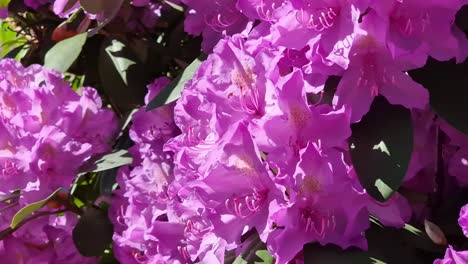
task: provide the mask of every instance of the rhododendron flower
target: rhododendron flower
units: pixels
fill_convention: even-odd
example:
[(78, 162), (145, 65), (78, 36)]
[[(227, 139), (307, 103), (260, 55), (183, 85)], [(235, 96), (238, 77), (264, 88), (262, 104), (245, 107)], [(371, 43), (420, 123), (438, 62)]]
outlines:
[[(218, 259), (219, 264), (224, 257), (224, 242), (212, 234), (210, 221), (200, 211), (205, 208), (197, 202), (198, 206), (188, 198), (178, 194), (181, 184), (174, 182), (173, 163), (172, 153), (163, 151), (163, 146), (169, 138), (176, 136), (179, 131), (173, 120), (174, 103), (148, 112), (143, 108), (133, 115), (130, 136), (136, 145), (128, 149), (134, 158), (132, 166), (120, 169), (117, 180), (121, 188), (116, 194), (110, 213), (115, 225), (114, 242), (114, 251), (118, 259), (125, 263), (156, 263), (160, 261), (167, 263), (184, 263), (191, 261), (209, 259)], [(158, 78), (148, 87), (149, 91), (145, 99), (146, 103), (160, 92), (170, 81), (166, 78)], [(178, 203), (183, 198), (184, 202)]]
[(236, 242), (240, 243), (240, 238), (246, 227), (250, 228), (255, 227), (258, 232), (262, 235), (266, 228), (269, 204), (276, 199), (281, 199), (282, 195), (278, 191), (272, 179), (272, 173), (262, 161), (260, 157), (260, 152), (253, 142), (250, 134), (244, 124), (240, 124), (232, 127), (233, 131), (226, 134), (230, 138), (221, 140), (227, 142), (218, 153), (218, 158), (222, 161), (215, 163), (206, 176), (202, 174), (202, 180), (193, 184), (203, 190), (200, 191), (203, 200), (206, 200), (206, 206), (214, 209), (217, 212), (210, 218), (214, 225), (214, 232), (228, 242)]
[(202, 47), (205, 52), (210, 52), (217, 42), (226, 34), (231, 35), (242, 32), (248, 26), (248, 20), (236, 7), (236, 0), (230, 0), (203, 1), (197, 0), (182, 0), (183, 3), (189, 7), (186, 18), (184, 22), (186, 32), (193, 35), (198, 35), (203, 34), (203, 40)]
[[(459, 31), (459, 29), (452, 27), (455, 17), (456, 12), (461, 8), (462, 4), (459, 0), (436, 1), (407, 0), (403, 1), (385, 0), (387, 1), (372, 1), (370, 5), (374, 11), (378, 14), (383, 23), (379, 28), (386, 32), (386, 43), (394, 58), (398, 59), (401, 63), (408, 62), (414, 67), (420, 67), (424, 65), (428, 55), (440, 61), (445, 61), (457, 56), (460, 47), (454, 30)], [(462, 62), (465, 58), (460, 58), (458, 62)], [(419, 62), (413, 59), (419, 57)]]
[(445, 255), (443, 259), (438, 259), (434, 261), (434, 264), (457, 264), (468, 263), (468, 251), (458, 251), (454, 250), (452, 246), (449, 246), (446, 251)]
[(367, 248), (366, 240), (362, 235), (369, 225), (368, 214), (366, 207), (366, 195), (356, 192), (352, 187), (353, 183), (347, 176), (345, 165), (339, 152), (331, 149), (323, 149), (317, 144), (309, 143), (307, 147), (300, 151), (300, 159), (294, 174), (294, 186), (290, 191), (291, 203), (287, 206), (282, 206), (272, 215), (272, 220), (278, 228), (274, 229), (268, 239), (267, 243), (278, 263), (288, 263), (302, 248), (304, 244), (311, 242), (318, 242), (324, 245), (330, 243), (339, 245), (344, 249), (350, 246), (356, 246), (362, 248)]
[(429, 102), (429, 96), (428, 91), (419, 84), (415, 82), (396, 65), (387, 50), (373, 35), (357, 35), (350, 52), (350, 64), (348, 69), (344, 72), (337, 89), (333, 103), (338, 107), (345, 106), (351, 110), (351, 122), (359, 121), (369, 110), (372, 102), (375, 96), (380, 95), (384, 95), (391, 104), (400, 104), (408, 108), (413, 108), (424, 109)]
[[(34, 65), (25, 68), (18, 62), (4, 58), (0, 63), (0, 101), (2, 106), (0, 110), (0, 149), (1, 157), (0, 194), (7, 198), (1, 202), (0, 228), (4, 229), (10, 225), (12, 217), (20, 208), (47, 197), (59, 187), (69, 187), (78, 174), (80, 166), (94, 156), (108, 151), (117, 126), (116, 118), (111, 111), (102, 109), (101, 101), (96, 91), (90, 87), (81, 88), (77, 93), (72, 90), (69, 83), (64, 83), (62, 74)], [(11, 263), (58, 263), (62, 262), (73, 263), (96, 263), (96, 259), (83, 257), (76, 251), (71, 238), (72, 227), (77, 223), (77, 216), (68, 212), (61, 216), (53, 215), (40, 217), (25, 224), (6, 239), (0, 252), (1, 258), (11, 260)], [(47, 206), (42, 211), (47, 212), (57, 208)]]
[[(324, 60), (334, 63), (345, 69), (346, 69), (349, 62), (348, 57), (349, 50), (351, 46), (355, 28), (357, 24), (360, 14), (365, 10), (360, 10), (358, 5), (353, 1), (342, 0), (324, 1), (292, 0), (292, 7), (290, 13), (284, 16), (276, 23), (272, 27), (272, 40), (274, 44), (296, 49), (301, 49), (306, 45), (317, 48), (316, 53), (312, 54), (313, 57), (317, 56)], [(309, 57), (310, 61), (314, 58)]]

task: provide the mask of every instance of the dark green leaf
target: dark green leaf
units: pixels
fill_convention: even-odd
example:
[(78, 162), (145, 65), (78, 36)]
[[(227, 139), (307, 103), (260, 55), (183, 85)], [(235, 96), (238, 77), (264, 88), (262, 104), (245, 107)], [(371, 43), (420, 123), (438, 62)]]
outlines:
[(366, 237), (368, 241), (368, 251), (363, 251), (359, 249), (355, 248), (344, 250), (337, 246), (332, 245), (322, 246), (317, 243), (304, 245), (304, 257), (305, 263), (322, 264), (345, 264), (352, 263), (367, 264), (386, 263), (390, 264), (397, 263), (410, 263), (417, 264), (432, 263), (434, 259), (443, 255), (445, 247), (436, 245), (420, 230), (412, 226), (408, 225), (401, 229), (389, 228), (385, 228), (377, 224), (372, 224), (370, 229), (366, 231)]
[(227, 264), (270, 264), (274, 263), (274, 259), (269, 253), (266, 249), (266, 245), (260, 239), (257, 232), (251, 232), (246, 239), (242, 242), (244, 249), (237, 258), (234, 251), (227, 252), (224, 263)]
[(83, 8), (88, 12), (94, 14), (102, 13), (110, 10), (114, 10), (115, 8), (119, 8), (121, 4), (121, 1), (111, 0), (80, 0), (80, 2)]
[(450, 124), (459, 130), (468, 135), (468, 119), (466, 115), (468, 112), (468, 59), (457, 65), (454, 60), (442, 62), (429, 58), (427, 64), (422, 68), (415, 70), (409, 72), (410, 76), (429, 90), (430, 98), (430, 103), (433, 110)]
[(95, 207), (90, 207), (85, 210), (83, 215), (80, 218), (72, 233), (74, 243), (79, 252), (84, 256), (100, 256), (104, 254), (105, 250), (109, 248), (112, 241), (113, 227), (107, 216), (107, 212)]
[(21, 221), (22, 221), (28, 216), (40, 209), (44, 206), (56, 196), (61, 190), (60, 188), (44, 199), (33, 203), (29, 204), (18, 211), (14, 216), (11, 222), (10, 227), (13, 229), (15, 229)]
[(0, 0), (0, 8), (7, 8), (9, 4), (11, 1), (12, 0)]
[(105, 250), (105, 254), (104, 254), (99, 262), (99, 264), (119, 264), (119, 263), (115, 258), (112, 251), (110, 250)]
[(413, 148), (413, 129), (411, 115), (410, 111), (402, 106), (389, 104), (385, 98), (380, 96), (375, 98), (370, 110), (359, 123), (352, 125), (352, 135), (349, 142), (350, 144), (351, 156), (354, 167), (361, 183), (372, 197), (380, 201), (384, 201), (390, 198), (394, 192), (398, 190), (406, 173)]
[(186, 82), (191, 79), (194, 74), (205, 58), (206, 60), (206, 55), (202, 54), (199, 58), (195, 59), (188, 67), (184, 69), (182, 73), (177, 77), (166, 87), (154, 98), (150, 101), (146, 108), (147, 111), (167, 104), (172, 102), (176, 100), (180, 97)]
[(101, 81), (104, 92), (108, 95), (110, 100), (114, 107), (118, 108), (120, 112), (124, 114), (132, 111), (135, 107), (143, 104), (143, 100), (147, 90), (146, 86), (152, 79), (148, 74), (148, 70), (132, 51), (122, 42), (116, 39), (108, 39), (102, 43), (101, 51), (100, 51), (98, 63), (99, 77)]
[(72, 37), (61, 41), (56, 44), (46, 53), (44, 61), (44, 66), (50, 68), (54, 69), (61, 72), (66, 72), (71, 66), (80, 54), (83, 47), (87, 39), (87, 33), (85, 32)]

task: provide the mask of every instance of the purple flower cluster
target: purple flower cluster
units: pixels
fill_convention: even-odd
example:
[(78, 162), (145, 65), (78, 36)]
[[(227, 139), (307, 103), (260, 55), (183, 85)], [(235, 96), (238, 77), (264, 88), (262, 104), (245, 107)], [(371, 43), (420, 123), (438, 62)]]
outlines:
[[(392, 104), (400, 104), (412, 110), (415, 129), (415, 147), (406, 179), (407, 186), (435, 161), (430, 153), (434, 148), (432, 136), (438, 123), (428, 109), (429, 97), (427, 90), (408, 76), (405, 71), (423, 66), (429, 55), (441, 61), (456, 58), (459, 63), (466, 58), (466, 37), (453, 23), (455, 14), (465, 2), (459, 0), (441, 1), (293, 0), (227, 0), (217, 1), (181, 0), (189, 7), (185, 24), (187, 33), (203, 35), (203, 50), (212, 52), (187, 84), (178, 102), (149, 112), (141, 110), (134, 116), (131, 137), (135, 144), (131, 151), (135, 158), (134, 165), (121, 169), (118, 179), (121, 186), (111, 212), (117, 226), (114, 238), (116, 255), (123, 263), (224, 263), (224, 252), (243, 246), (242, 236), (250, 231), (256, 231), (278, 263), (287, 263), (295, 259), (306, 243), (335, 244), (344, 249), (352, 246), (367, 249), (364, 233), (369, 226), (369, 215), (376, 216), (384, 225), (400, 227), (412, 216), (411, 208), (405, 198), (396, 193), (388, 202), (380, 203), (369, 196), (359, 182), (351, 162), (347, 140), (351, 134), (351, 124), (359, 121), (368, 111), (375, 96), (382, 95)], [(460, 147), (450, 157), (450, 173), (462, 183), (468, 172), (466, 150), (467, 136), (452, 136), (453, 127), (440, 125), (451, 138), (450, 144)], [(330, 76), (342, 76), (333, 98), (326, 98), (325, 83)], [(160, 79), (148, 87), (153, 96), (167, 80)]]
[[(433, 263), (436, 264), (455, 264), (468, 263), (468, 250), (463, 251), (459, 251), (455, 250), (452, 246), (449, 246), (446, 251), (445, 255), (443, 259), (438, 259)], [(458, 222), (463, 231), (464, 235), (468, 238), (468, 204), (461, 208), (460, 215)]]
[[(87, 27), (89, 26), (90, 20), (104, 20), (112, 16), (116, 15), (125, 21), (128, 30), (141, 30), (147, 28), (153, 28), (161, 16), (163, 9), (169, 7), (163, 4), (160, 0), (135, 0), (130, 2), (130, 4), (122, 4), (122, 1), (114, 1), (119, 9), (117, 13), (112, 15), (112, 10), (106, 10), (103, 12), (96, 14), (87, 13), (87, 17), (82, 24)], [(71, 15), (76, 12), (82, 7), (80, 1), (72, 0), (24, 0), (24, 4), (28, 7), (35, 9), (46, 6), (58, 16), (62, 18), (67, 18)], [(0, 18), (4, 18), (7, 17), (7, 9), (0, 8)], [(172, 1), (176, 3), (179, 1)]]
[[(0, 63), (0, 201), (0, 231), (9, 228), (13, 215), (22, 207), (45, 198), (60, 187), (69, 188), (76, 177), (80, 166), (94, 155), (109, 151), (111, 141), (117, 128), (117, 121), (112, 111), (102, 109), (101, 101), (96, 91), (90, 87), (81, 88), (77, 93), (72, 90), (69, 83), (64, 83), (62, 74), (34, 65), (24, 68), (20, 63), (10, 59), (2, 59)], [(78, 222), (76, 215), (65, 211), (62, 215), (52, 214), (36, 217), (0, 241), (0, 257), (4, 263), (96, 263), (96, 259), (82, 257), (75, 248), (71, 236), (72, 227)], [(50, 203), (32, 216), (64, 209), (59, 204)]]

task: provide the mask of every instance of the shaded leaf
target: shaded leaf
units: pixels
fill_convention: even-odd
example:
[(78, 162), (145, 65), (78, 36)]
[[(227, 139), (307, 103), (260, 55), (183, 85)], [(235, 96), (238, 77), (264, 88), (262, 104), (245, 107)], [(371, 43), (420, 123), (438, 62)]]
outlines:
[(100, 256), (104, 254), (105, 250), (109, 248), (112, 241), (113, 226), (109, 219), (108, 220), (107, 212), (95, 207), (88, 207), (80, 218), (72, 233), (74, 243), (79, 252), (84, 256)]
[(59, 188), (50, 195), (44, 199), (33, 203), (29, 204), (21, 209), (16, 213), (12, 219), (10, 226), (14, 230), (18, 225), (22, 221), (28, 216), (40, 209), (44, 206), (50, 201), (55, 198), (55, 197), (61, 190), (61, 188)]
[[(433, 244), (429, 238), (421, 231), (413, 226), (407, 225), (402, 229), (386, 228), (374, 223), (366, 232), (366, 237), (368, 241), (368, 251), (363, 251), (356, 248), (352, 248), (344, 250), (337, 246), (333, 245), (322, 246), (318, 243), (308, 244), (304, 245), (304, 263), (325, 264), (345, 264), (352, 263), (367, 264), (386, 263), (390, 264), (397, 263), (409, 263), (418, 264), (431, 263), (434, 259), (443, 255), (445, 248)], [(419, 246), (422, 240), (426, 243), (431, 244), (437, 250), (426, 251), (422, 250)]]
[(422, 68), (408, 72), (410, 76), (429, 90), (431, 108), (440, 116), (450, 124), (468, 136), (468, 118), (465, 117), (468, 110), (468, 59), (457, 65), (454, 60), (441, 62), (429, 57), (426, 65)]
[(71, 66), (80, 54), (83, 47), (87, 39), (87, 33), (82, 33), (77, 35), (59, 42), (56, 44), (46, 53), (44, 61), (44, 66), (50, 68), (54, 69), (61, 72), (66, 72)]
[(186, 82), (191, 79), (194, 74), (203, 61), (207, 56), (203, 54), (193, 61), (188, 67), (184, 69), (182, 73), (178, 76), (166, 87), (154, 98), (149, 102), (146, 108), (147, 111), (170, 103), (176, 100), (180, 97)]
[(361, 183), (372, 197), (380, 201), (384, 201), (390, 198), (394, 192), (398, 190), (406, 173), (413, 148), (413, 129), (410, 109), (409, 110), (399, 105), (392, 105), (383, 97), (380, 96), (375, 98), (370, 110), (359, 123), (351, 125), (352, 135), (349, 142), (350, 144), (351, 156), (354, 167)]
[(104, 91), (108, 96), (113, 106), (117, 108), (123, 114), (131, 112), (135, 107), (144, 104), (144, 97), (147, 91), (146, 85), (151, 81), (151, 76), (148, 76), (148, 72), (143, 63), (138, 60), (136, 55), (128, 48), (126, 44), (116, 39), (108, 39), (102, 43), (102, 45), (99, 56), (98, 65), (99, 77)]

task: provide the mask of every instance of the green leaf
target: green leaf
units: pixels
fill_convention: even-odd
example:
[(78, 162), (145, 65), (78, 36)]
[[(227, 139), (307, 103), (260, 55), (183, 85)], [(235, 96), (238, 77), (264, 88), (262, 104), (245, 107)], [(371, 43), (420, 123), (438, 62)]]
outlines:
[(359, 179), (361, 183), (372, 197), (380, 201), (384, 201), (388, 199), (397, 191), (401, 184), (406, 173), (413, 148), (413, 129), (410, 109), (409, 110), (399, 105), (392, 105), (383, 97), (380, 96), (375, 98), (370, 110), (359, 123), (351, 125), (352, 135), (349, 141), (352, 161)]
[(0, 0), (0, 8), (7, 8), (9, 4), (11, 1), (12, 0)]
[(203, 61), (208, 57), (204, 54), (202, 54), (183, 70), (183, 72), (177, 77), (163, 90), (154, 98), (150, 101), (146, 108), (147, 111), (170, 103), (176, 100), (180, 97), (186, 82), (191, 79), (194, 74)]
[(87, 168), (85, 172), (99, 172), (108, 170), (120, 167), (131, 163), (132, 162), (132, 158), (130, 154), (129, 154), (127, 150), (115, 150), (110, 153), (103, 156), (99, 159), (95, 161), (93, 165), (91, 167)]
[(105, 250), (109, 248), (112, 241), (113, 226), (109, 219), (108, 220), (107, 212), (98, 208), (92, 207), (88, 207), (80, 218), (72, 233), (74, 243), (79, 252), (84, 256), (90, 257), (93, 256), (100, 256), (105, 254)]
[(274, 263), (274, 259), (268, 251), (269, 250), (258, 250), (256, 253), (256, 255), (263, 261), (255, 261), (255, 264), (272, 264)]
[(167, 0), (163, 0), (164, 4), (165, 3), (174, 9), (180, 12), (183, 12), (184, 10), (183, 6), (176, 4), (171, 1)]
[(133, 110), (135, 106), (142, 105), (147, 91), (146, 85), (153, 79), (148, 73), (148, 69), (127, 46), (126, 44), (116, 39), (107, 39), (102, 43), (98, 61), (98, 66), (99, 76), (104, 92), (108, 95), (113, 106), (117, 107), (121, 113), (125, 114)]
[(458, 64), (453, 60), (441, 62), (429, 57), (426, 65), (422, 68), (408, 72), (413, 79), (421, 84), (428, 89), (430, 96), (430, 103), (431, 107), (436, 113), (450, 124), (468, 136), (468, 119), (466, 115), (468, 112), (468, 59), (462, 63)]
[(24, 36), (20, 36), (14, 31), (12, 29), (9, 23), (3, 20), (0, 20), (0, 50), (1, 48), (0, 58), (4, 58), (7, 57), (11, 58), (15, 57), (10, 54), (11, 53), (17, 52), (21, 51), (17, 48), (19, 47), (24, 47), (27, 40)]
[(243, 259), (242, 256), (238, 256), (233, 262), (232, 264), (248, 264), (248, 262)]
[(44, 61), (44, 66), (50, 68), (54, 69), (61, 72), (66, 72), (71, 66), (80, 54), (83, 47), (87, 39), (87, 33), (85, 32), (72, 37), (61, 41), (56, 44), (46, 53)]
[(337, 246), (332, 245), (322, 246), (317, 243), (304, 245), (304, 262), (318, 264), (347, 264), (349, 263), (378, 264), (389, 263), (387, 264), (400, 263), (410, 263), (417, 264), (432, 263), (434, 259), (443, 255), (445, 247), (436, 245), (431, 241), (425, 233), (418, 229), (407, 224), (404, 228), (399, 229), (393, 228), (386, 228), (373, 223), (370, 228), (366, 232), (366, 236), (368, 243), (368, 252), (355, 248), (344, 250)]
[(13, 229), (15, 229), (21, 221), (22, 221), (28, 216), (40, 209), (44, 206), (50, 201), (55, 198), (55, 197), (61, 190), (61, 188), (59, 188), (50, 195), (44, 199), (30, 204), (24, 207), (17, 212), (12, 219), (10, 226)]

